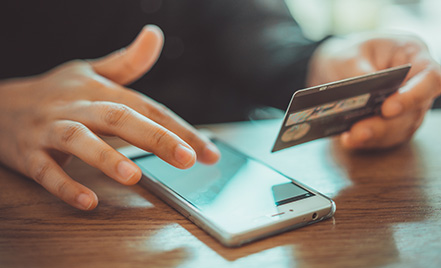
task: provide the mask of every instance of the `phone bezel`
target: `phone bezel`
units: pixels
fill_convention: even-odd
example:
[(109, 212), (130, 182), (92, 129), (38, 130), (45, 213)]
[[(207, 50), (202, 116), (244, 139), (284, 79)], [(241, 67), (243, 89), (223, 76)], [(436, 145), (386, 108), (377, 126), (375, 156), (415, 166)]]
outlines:
[[(228, 232), (209, 219), (204, 216), (203, 212), (172, 189), (158, 180), (151, 174), (144, 173), (139, 183), (202, 229), (214, 237), (225, 246), (232, 247), (236, 247), (272, 235), (315, 223), (331, 217), (334, 215), (336, 208), (334, 201), (313, 189), (269, 167), (274, 171), (280, 174), (298, 186), (314, 194), (314, 196), (303, 199), (278, 206), (282, 211), (279, 215), (272, 217), (265, 215), (261, 216), (259, 224), (255, 224), (245, 231), (239, 232)], [(135, 147), (129, 146), (118, 150), (131, 159), (143, 157), (155, 157), (150, 154)], [(255, 159), (237, 150), (221, 140), (215, 139), (237, 153), (251, 160), (255, 161)], [(316, 213), (317, 217), (313, 218), (310, 216)], [(298, 209), (301, 205), (304, 211)]]

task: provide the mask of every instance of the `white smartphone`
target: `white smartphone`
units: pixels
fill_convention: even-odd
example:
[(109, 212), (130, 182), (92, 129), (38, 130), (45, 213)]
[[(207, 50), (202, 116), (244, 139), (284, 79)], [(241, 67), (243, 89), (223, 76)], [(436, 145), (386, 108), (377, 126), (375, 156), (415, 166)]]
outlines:
[(126, 147), (119, 150), (135, 162), (143, 170), (143, 176), (140, 183), (223, 244), (230, 247), (237, 246), (268, 236), (314, 223), (332, 217), (336, 209), (335, 203), (329, 198), (282, 174), (263, 163), (244, 154), (216, 139), (212, 139), (221, 152), (221, 159), (214, 165), (206, 165), (198, 163), (186, 170), (180, 170), (168, 164), (152, 154), (147, 153), (134, 147)]

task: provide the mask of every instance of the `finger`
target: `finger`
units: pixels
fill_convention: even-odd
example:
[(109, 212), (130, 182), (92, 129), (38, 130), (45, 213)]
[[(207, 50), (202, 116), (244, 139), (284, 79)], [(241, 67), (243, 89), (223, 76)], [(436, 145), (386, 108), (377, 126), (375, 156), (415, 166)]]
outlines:
[(399, 115), (405, 111), (415, 110), (430, 105), (434, 98), (441, 94), (441, 72), (440, 68), (433, 68), (433, 67), (425, 70), (416, 75), (412, 78), (396, 93), (386, 99), (382, 106), (382, 113), (384, 117), (391, 118)]
[[(165, 161), (178, 168), (188, 168), (192, 166), (196, 159), (196, 154), (190, 145), (185, 142), (172, 132), (154, 122), (125, 105), (108, 102), (77, 102), (76, 106), (68, 107), (63, 111), (63, 118), (80, 123), (96, 133), (107, 135), (115, 135), (140, 148), (153, 153)], [(69, 137), (69, 128), (67, 128), (64, 135)]]
[(82, 210), (92, 210), (98, 205), (98, 199), (95, 193), (86, 187), (71, 179), (55, 161), (45, 153), (36, 153), (31, 159), (31, 167), (28, 175), (41, 185), (51, 193), (72, 206)]
[(132, 185), (138, 182), (141, 177), (141, 170), (132, 162), (107, 144), (94, 134), (87, 128), (79, 123), (65, 120), (67, 121), (58, 121), (52, 125), (52, 129), (48, 133), (46, 142), (46, 146), (53, 149), (77, 156), (79, 158), (88, 164), (97, 168), (104, 172), (108, 176), (125, 185)]
[(152, 25), (147, 25), (142, 30), (135, 40), (135, 41), (126, 48), (116, 51), (102, 58), (90, 61), (92, 66), (97, 73), (117, 83), (122, 85), (130, 83), (134, 81), (146, 73), (155, 63), (159, 57), (163, 46), (164, 39), (163, 34), (159, 27)]
[(122, 91), (119, 91), (119, 94), (107, 96), (109, 101), (121, 103), (127, 105), (146, 117), (173, 132), (190, 145), (196, 152), (198, 161), (207, 164), (212, 164), (218, 161), (220, 157), (220, 153), (216, 146), (207, 138), (199, 133), (194, 127), (163, 105), (137, 92), (130, 90), (126, 90)]
[[(220, 153), (216, 146), (207, 138), (199, 133), (196, 129), (166, 107), (158, 103), (142, 94), (123, 87), (103, 77), (104, 81), (99, 81), (93, 80), (91, 84), (93, 88), (100, 88), (99, 92), (106, 92), (101, 94), (100, 100), (104, 100), (109, 102), (125, 104), (144, 116), (171, 131), (189, 144), (196, 151), (198, 160), (203, 163), (208, 164), (213, 164), (218, 161), (220, 157)], [(64, 114), (61, 118), (76, 121), (70, 114), (74, 114), (83, 111), (83, 118), (89, 117), (84, 112), (84, 108), (91, 102), (76, 102), (70, 109), (66, 110), (64, 106), (59, 112)]]
[(425, 114), (415, 113), (409, 113), (399, 118), (390, 119), (386, 119), (379, 117), (374, 117), (363, 120), (353, 125), (349, 131), (341, 135), (341, 142), (344, 147), (352, 149), (380, 149), (395, 146), (409, 140), (422, 122)]
[(385, 132), (385, 124), (381, 123), (381, 118), (377, 117), (367, 119), (363, 120), (353, 125), (349, 131), (342, 134), (341, 137), (342, 145), (347, 148), (355, 149), (370, 148), (374, 142), (380, 140), (380, 144), (376, 144), (377, 147), (383, 147), (384, 140), (381, 140), (380, 137), (383, 137)]

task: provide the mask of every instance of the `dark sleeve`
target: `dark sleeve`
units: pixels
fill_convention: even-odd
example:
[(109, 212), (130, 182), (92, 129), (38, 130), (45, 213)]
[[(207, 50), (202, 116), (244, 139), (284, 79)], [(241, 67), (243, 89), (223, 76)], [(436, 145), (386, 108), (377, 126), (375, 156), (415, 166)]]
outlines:
[(286, 108), (293, 93), (298, 89), (305, 87), (305, 83), (308, 61), (319, 43), (306, 39), (299, 26), (292, 17), (284, 1), (225, 0), (212, 2), (210, 12), (206, 16), (213, 16), (216, 27), (214, 31), (213, 46), (216, 48), (220, 70), (225, 76), (234, 81), (237, 86), (237, 90), (240, 90), (250, 98), (260, 104), (274, 106), (282, 109)]
[(299, 26), (293, 18), (283, 0), (215, 0), (211, 1), (165, 1), (162, 10), (169, 18), (160, 25), (165, 34), (165, 47), (162, 55), (154, 69), (141, 81), (135, 87), (142, 90), (148, 95), (161, 102), (192, 123), (201, 123), (246, 120), (250, 111), (257, 107), (272, 106), (285, 110), (292, 96), (296, 90), (304, 87), (308, 61), (319, 42), (314, 42), (305, 38)]

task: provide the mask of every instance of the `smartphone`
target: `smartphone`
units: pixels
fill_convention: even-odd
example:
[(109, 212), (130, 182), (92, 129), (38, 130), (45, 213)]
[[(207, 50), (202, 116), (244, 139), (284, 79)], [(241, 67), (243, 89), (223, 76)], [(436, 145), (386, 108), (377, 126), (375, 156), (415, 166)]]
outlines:
[(188, 169), (182, 170), (174, 167), (155, 156), (142, 151), (134, 147), (125, 147), (119, 151), (131, 159), (142, 169), (143, 175), (140, 183), (191, 221), (211, 235), (224, 245), (230, 247), (240, 246), (246, 243), (272, 235), (318, 222), (333, 216), (336, 209), (335, 203), (331, 199), (308, 187), (284, 175), (263, 163), (242, 153), (217, 139), (212, 139), (222, 154), (220, 159), (215, 165), (206, 165), (199, 163)]

